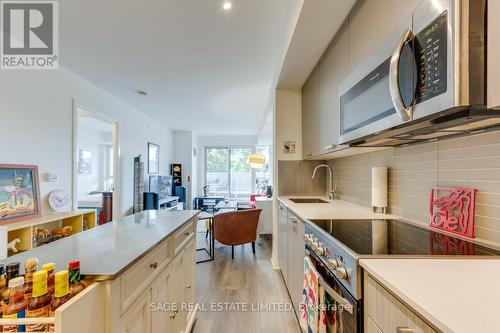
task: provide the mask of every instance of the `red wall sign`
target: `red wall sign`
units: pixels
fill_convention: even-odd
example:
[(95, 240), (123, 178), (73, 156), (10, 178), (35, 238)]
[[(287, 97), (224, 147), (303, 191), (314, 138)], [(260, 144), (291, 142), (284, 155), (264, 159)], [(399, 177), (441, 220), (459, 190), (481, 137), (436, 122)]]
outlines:
[(455, 188), (435, 187), (431, 189), (430, 204), (430, 227), (446, 231), (464, 236), (470, 238), (474, 238), (475, 194), (476, 190), (471, 188)]

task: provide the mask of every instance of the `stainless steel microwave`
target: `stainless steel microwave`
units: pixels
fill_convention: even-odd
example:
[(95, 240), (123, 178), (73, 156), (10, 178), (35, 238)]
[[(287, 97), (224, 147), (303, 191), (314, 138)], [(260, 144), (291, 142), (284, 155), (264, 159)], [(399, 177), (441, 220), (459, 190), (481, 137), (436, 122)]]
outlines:
[(379, 46), (376, 51), (355, 68), (339, 87), (340, 103), (340, 143), (365, 146), (395, 146), (425, 140), (429, 140), (500, 125), (500, 111), (486, 110), (486, 0), (425, 0), (401, 24), (392, 35)]

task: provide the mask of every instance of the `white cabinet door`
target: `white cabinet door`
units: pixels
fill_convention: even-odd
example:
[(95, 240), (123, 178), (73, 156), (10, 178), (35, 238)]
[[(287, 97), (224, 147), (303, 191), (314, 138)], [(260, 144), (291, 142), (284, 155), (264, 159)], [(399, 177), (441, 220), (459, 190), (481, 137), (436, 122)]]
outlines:
[(349, 29), (348, 33), (349, 47), (349, 70), (353, 69), (383, 41), (388, 37), (391, 31), (390, 12), (390, 0), (365, 0), (357, 3), (349, 15)]
[(319, 66), (317, 65), (312, 72), (302, 89), (302, 138), (303, 160), (314, 156), (320, 154), (320, 141), (319, 128), (321, 121), (320, 121), (319, 98), (320, 89), (319, 82)]
[(279, 206), (279, 264), (284, 280), (287, 281), (288, 271), (288, 236), (287, 213), (287, 209), (284, 205), (280, 203)]
[(348, 43), (347, 24), (344, 24), (339, 30), (336, 36), (320, 60), (320, 101), (319, 105), (320, 113), (320, 122), (317, 130), (319, 134), (319, 146), (318, 148), (321, 153), (326, 153), (333, 148), (332, 145), (338, 144), (340, 132), (340, 99), (338, 91), (339, 85), (348, 73), (348, 65), (349, 61), (348, 52)]
[(156, 279), (152, 285), (152, 303), (156, 306), (156, 311), (152, 312), (152, 333), (169, 332), (174, 332), (174, 309), (172, 308), (167, 309), (166, 307), (169, 307), (176, 302), (170, 289), (173, 283), (172, 278), (172, 265), (168, 265)]
[(293, 305), (297, 313), (300, 308), (299, 306), (302, 300), (303, 282), (303, 262), (305, 253), (304, 230), (304, 222), (290, 212), (288, 221), (289, 225), (289, 245), (288, 243), (289, 250), (288, 265), (289, 269), (288, 274), (288, 288)]
[(151, 288), (148, 288), (134, 303), (124, 315), (122, 318), (121, 323), (122, 327), (120, 332), (129, 333), (147, 333), (151, 332), (151, 327), (152, 319), (151, 314), (152, 314), (150, 306), (151, 302)]
[(488, 33), (487, 31), (488, 39), (488, 74), (488, 83), (487, 87), (488, 107), (500, 108), (500, 21), (498, 18), (500, 11), (500, 1), (496, 0), (490, 0), (488, 3)]
[(193, 238), (186, 246), (184, 254), (183, 266), (184, 274), (184, 302), (191, 303), (195, 302), (196, 285), (195, 274), (196, 266), (195, 259), (195, 251), (196, 253), (195, 245), (195, 241)]

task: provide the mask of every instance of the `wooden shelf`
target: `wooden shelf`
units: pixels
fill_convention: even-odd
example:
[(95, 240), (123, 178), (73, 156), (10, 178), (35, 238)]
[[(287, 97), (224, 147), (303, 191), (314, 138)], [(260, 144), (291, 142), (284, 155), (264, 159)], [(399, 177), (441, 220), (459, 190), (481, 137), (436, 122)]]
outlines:
[(89, 209), (84, 210), (79, 210), (66, 213), (62, 213), (52, 214), (29, 220), (7, 224), (4, 225), (7, 227), (8, 243), (17, 238), (21, 241), (16, 246), (19, 252), (15, 253), (9, 250), (7, 256), (11, 256), (23, 251), (30, 251), (33, 247), (33, 237), (36, 229), (41, 228), (47, 228), (49, 231), (67, 226), (72, 226), (72, 235), (97, 226), (97, 215), (95, 210)]

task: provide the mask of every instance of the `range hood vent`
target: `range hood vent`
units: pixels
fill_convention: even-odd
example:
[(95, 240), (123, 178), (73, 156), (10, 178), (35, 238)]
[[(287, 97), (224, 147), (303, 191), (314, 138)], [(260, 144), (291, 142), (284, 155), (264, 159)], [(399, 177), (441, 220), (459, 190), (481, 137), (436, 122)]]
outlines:
[(482, 107), (471, 108), (451, 109), (430, 117), (413, 121), (383, 132), (376, 133), (365, 137), (350, 143), (351, 146), (364, 147), (385, 147), (402, 146), (411, 144), (422, 143), (459, 136), (467, 135), (489, 130), (500, 129), (500, 110), (487, 109)]

